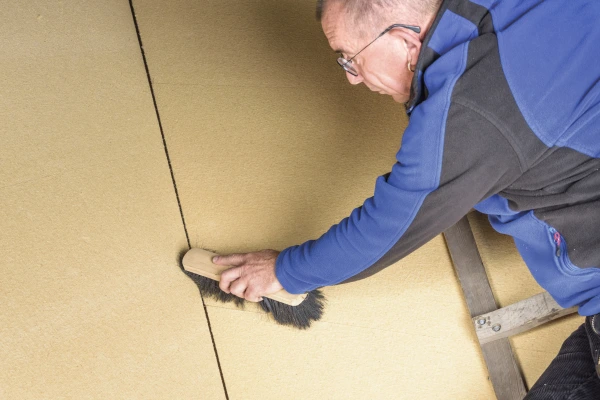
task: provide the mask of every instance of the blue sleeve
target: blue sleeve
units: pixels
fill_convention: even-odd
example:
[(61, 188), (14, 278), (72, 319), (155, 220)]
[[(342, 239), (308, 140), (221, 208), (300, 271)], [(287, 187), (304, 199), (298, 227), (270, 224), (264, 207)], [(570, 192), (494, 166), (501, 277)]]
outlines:
[(518, 154), (500, 130), (479, 112), (469, 106), (456, 102), (450, 109), (444, 130), (435, 135), (435, 126), (417, 124), (413, 120), (405, 133), (402, 147), (397, 156), (397, 161), (388, 177), (378, 177), (373, 197), (366, 200), (362, 207), (355, 209), (350, 216), (331, 228), (319, 239), (286, 249), (279, 255), (276, 265), (277, 277), (286, 290), (292, 293), (302, 293), (316, 288), (365, 278), (396, 262), (454, 224), (468, 212), (475, 204), (506, 187), (522, 173)]
[(302, 293), (323, 286), (339, 283), (369, 267), (384, 255), (399, 239), (410, 225), (427, 195), (438, 187), (440, 174), (443, 142), (443, 118), (435, 117), (433, 113), (428, 113), (429, 118), (424, 117), (431, 98), (414, 110), (409, 125), (404, 134), (401, 148), (397, 155), (397, 162), (388, 176), (379, 177), (376, 183), (373, 197), (366, 200), (362, 206), (354, 210), (351, 215), (332, 227), (318, 239), (309, 241), (283, 250), (277, 259), (276, 270), (277, 277), (286, 290), (291, 293)]

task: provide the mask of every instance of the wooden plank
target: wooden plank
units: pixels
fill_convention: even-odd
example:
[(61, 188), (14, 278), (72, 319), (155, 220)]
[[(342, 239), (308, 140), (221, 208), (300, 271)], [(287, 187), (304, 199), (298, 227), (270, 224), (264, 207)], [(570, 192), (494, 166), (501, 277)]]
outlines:
[[(497, 306), (466, 215), (456, 224), (447, 230), (444, 234), (470, 313), (471, 317), (496, 311)], [(516, 362), (508, 339), (505, 338), (481, 345), (483, 354), (494, 390), (498, 400), (521, 400), (526, 394), (526, 389), (518, 366)]]
[(482, 352), (487, 366), (490, 380), (492, 383), (496, 396), (498, 400), (522, 400), (525, 396), (527, 392), (521, 373), (520, 369), (514, 357), (512, 347), (508, 338), (504, 338), (492, 342), (481, 345)]
[(577, 307), (565, 309), (558, 305), (546, 291), (522, 301), (486, 314), (479, 315), (473, 318), (473, 321), (480, 344), (488, 343), (499, 339), (508, 337), (528, 330), (555, 319), (577, 312)]
[(463, 217), (457, 224), (447, 230), (444, 234), (451, 256), (457, 274), (466, 299), (467, 305), (472, 316), (488, 313), (498, 309), (496, 302), (494, 297), (478, 250), (467, 217)]

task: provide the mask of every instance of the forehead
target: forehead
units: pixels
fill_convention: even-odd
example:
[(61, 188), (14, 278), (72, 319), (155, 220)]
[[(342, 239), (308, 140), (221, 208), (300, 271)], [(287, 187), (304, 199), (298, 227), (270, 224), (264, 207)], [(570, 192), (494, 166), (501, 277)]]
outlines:
[(338, 2), (333, 2), (327, 9), (323, 16), (322, 23), (323, 32), (327, 38), (332, 49), (344, 53), (350, 53), (354, 45), (352, 37), (349, 33), (348, 16), (344, 11), (342, 5)]

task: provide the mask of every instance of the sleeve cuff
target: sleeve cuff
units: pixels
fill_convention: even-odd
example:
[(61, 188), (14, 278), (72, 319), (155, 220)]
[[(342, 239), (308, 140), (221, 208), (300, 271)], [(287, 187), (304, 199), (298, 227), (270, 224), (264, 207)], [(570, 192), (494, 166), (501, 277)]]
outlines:
[(299, 280), (293, 277), (290, 273), (292, 267), (290, 251), (293, 248), (287, 248), (282, 251), (277, 258), (275, 272), (278, 280), (286, 291), (292, 294), (303, 294), (313, 289), (310, 284)]

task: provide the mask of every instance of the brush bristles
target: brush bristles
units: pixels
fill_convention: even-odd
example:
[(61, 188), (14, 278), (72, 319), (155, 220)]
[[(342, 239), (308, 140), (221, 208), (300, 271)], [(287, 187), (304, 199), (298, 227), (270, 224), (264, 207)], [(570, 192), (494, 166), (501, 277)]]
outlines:
[(294, 327), (300, 329), (305, 329), (309, 328), (312, 322), (320, 319), (323, 313), (325, 298), (321, 291), (317, 289), (309, 292), (307, 296), (303, 302), (296, 306), (291, 306), (265, 297), (259, 304), (263, 310), (272, 314), (276, 322), (280, 324)]
[(226, 293), (221, 290), (217, 281), (189, 272), (184, 270), (184, 273), (194, 281), (203, 295), (214, 299), (220, 302), (225, 303), (233, 302), (237, 307), (243, 308), (244, 306), (245, 300), (234, 295)]
[[(271, 299), (265, 298), (259, 304), (264, 311), (271, 314), (277, 323), (282, 325), (291, 326), (300, 329), (305, 329), (309, 328), (312, 322), (319, 320), (322, 316), (325, 302), (325, 298), (321, 291), (317, 289), (310, 292), (304, 301), (297, 306), (291, 306)], [(234, 295), (223, 292), (219, 287), (218, 282), (192, 273), (184, 270), (184, 273), (194, 281), (203, 295), (214, 299), (223, 303), (233, 302), (238, 307), (243, 308), (245, 300)]]

